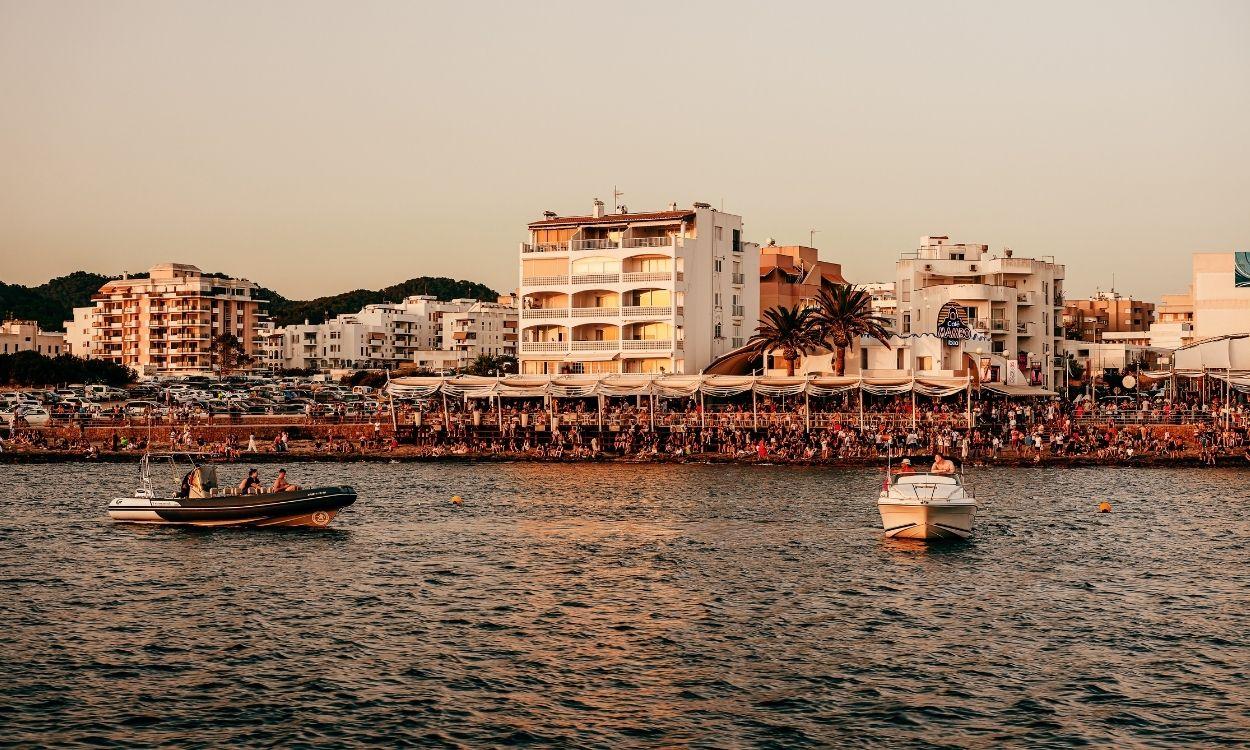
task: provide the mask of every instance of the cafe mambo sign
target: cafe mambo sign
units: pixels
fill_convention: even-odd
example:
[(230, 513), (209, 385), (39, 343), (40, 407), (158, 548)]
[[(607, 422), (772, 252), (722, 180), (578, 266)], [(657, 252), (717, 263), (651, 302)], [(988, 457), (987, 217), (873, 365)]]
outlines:
[(962, 341), (970, 339), (973, 332), (964, 319), (964, 311), (962, 306), (954, 301), (947, 301), (939, 311), (936, 331), (936, 335), (951, 346), (957, 346)]

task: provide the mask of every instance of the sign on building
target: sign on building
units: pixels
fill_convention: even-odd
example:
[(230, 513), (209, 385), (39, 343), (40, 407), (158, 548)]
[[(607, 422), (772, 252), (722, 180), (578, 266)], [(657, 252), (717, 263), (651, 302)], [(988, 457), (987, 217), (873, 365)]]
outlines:
[(1240, 288), (1250, 288), (1250, 251), (1238, 251), (1234, 253), (1234, 277), (1235, 287)]
[(940, 308), (937, 320), (936, 335), (945, 341), (946, 345), (955, 346), (972, 337), (972, 332), (964, 318), (965, 313), (963, 308), (957, 301), (949, 301)]

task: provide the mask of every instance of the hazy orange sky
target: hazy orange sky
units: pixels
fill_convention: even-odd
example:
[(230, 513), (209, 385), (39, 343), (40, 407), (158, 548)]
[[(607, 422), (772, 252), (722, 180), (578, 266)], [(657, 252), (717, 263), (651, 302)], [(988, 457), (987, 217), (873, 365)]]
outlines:
[(0, 280), (33, 284), (79, 268), (114, 274), (175, 260), (248, 277), (295, 298), (383, 285), (424, 274), (471, 278), (504, 290), (516, 286), (516, 245), (541, 211), (584, 212), (619, 185), (632, 211), (703, 200), (743, 215), (751, 240), (805, 243), (812, 227), (824, 259), (839, 261), (852, 281), (893, 279), (893, 260), (926, 233), (1014, 248), (1019, 255), (1053, 255), (1068, 266), (1069, 295), (1109, 286), (1150, 299), (1188, 284), (1189, 253), (1250, 247), (1250, 2), (863, 2), (765, 3), (69, 2), (0, 0)]

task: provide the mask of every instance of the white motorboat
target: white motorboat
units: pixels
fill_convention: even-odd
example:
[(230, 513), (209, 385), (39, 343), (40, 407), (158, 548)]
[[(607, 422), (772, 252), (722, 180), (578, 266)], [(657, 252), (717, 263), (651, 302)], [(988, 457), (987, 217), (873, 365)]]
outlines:
[(886, 537), (931, 540), (968, 538), (972, 534), (974, 517), (977, 506), (975, 499), (965, 486), (960, 476), (952, 474), (910, 473), (897, 473), (887, 480), (887, 486), (881, 491), (878, 504)]

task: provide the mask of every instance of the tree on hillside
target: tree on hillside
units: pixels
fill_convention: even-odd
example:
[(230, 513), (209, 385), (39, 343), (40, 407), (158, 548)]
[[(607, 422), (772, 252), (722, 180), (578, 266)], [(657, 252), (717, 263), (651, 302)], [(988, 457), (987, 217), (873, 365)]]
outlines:
[(756, 331), (747, 344), (756, 352), (763, 355), (771, 351), (779, 351), (785, 362), (788, 376), (795, 375), (795, 363), (801, 356), (819, 350), (824, 342), (819, 327), (815, 321), (815, 309), (796, 306), (791, 308), (783, 305), (765, 310)]
[(846, 284), (822, 287), (818, 296), (813, 321), (819, 330), (820, 339), (832, 345), (835, 352), (834, 371), (837, 376), (844, 375), (846, 351), (860, 336), (869, 336), (889, 347), (891, 320), (874, 313), (871, 295), (862, 288)]
[(252, 358), (237, 337), (232, 334), (222, 334), (213, 339), (209, 347), (210, 367), (221, 378), (226, 377), (234, 371), (251, 363)]

